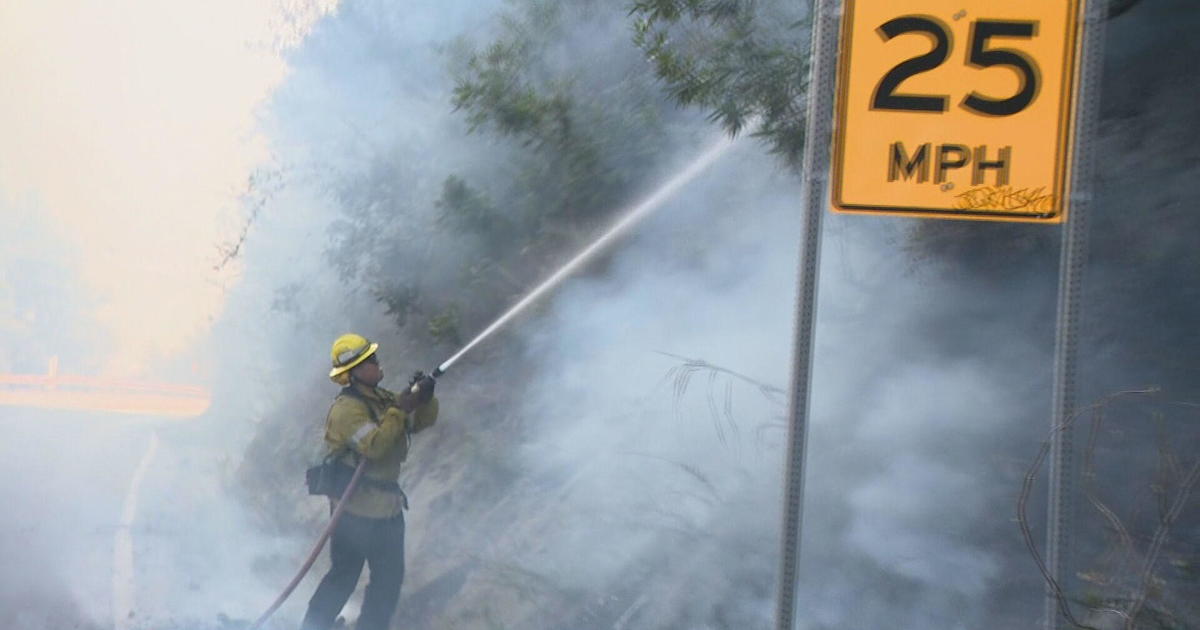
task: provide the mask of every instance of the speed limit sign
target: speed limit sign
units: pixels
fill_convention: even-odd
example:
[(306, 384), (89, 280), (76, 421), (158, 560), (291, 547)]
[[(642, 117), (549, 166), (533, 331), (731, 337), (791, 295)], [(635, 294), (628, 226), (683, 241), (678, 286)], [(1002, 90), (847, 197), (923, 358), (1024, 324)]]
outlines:
[(834, 211), (946, 218), (1057, 223), (1064, 221), (1069, 184), (1070, 153), (1079, 35), (1079, 0), (845, 0), (838, 60), (831, 194)]

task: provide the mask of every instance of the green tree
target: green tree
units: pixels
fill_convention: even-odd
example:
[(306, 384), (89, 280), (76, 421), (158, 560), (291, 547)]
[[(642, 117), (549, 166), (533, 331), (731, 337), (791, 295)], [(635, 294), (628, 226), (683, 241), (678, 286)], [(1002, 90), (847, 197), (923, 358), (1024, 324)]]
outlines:
[(799, 169), (804, 139), (804, 99), (808, 71), (809, 11), (806, 3), (770, 0), (636, 0), (629, 11), (634, 19), (634, 40), (650, 60), (671, 97), (682, 105), (699, 106), (731, 133), (740, 133), (752, 120), (758, 123), (752, 134), (761, 137), (790, 167)]
[(429, 326), (443, 339), (455, 338), (447, 330), (478, 330), (592, 234), (646, 184), (659, 160), (674, 148), (672, 129), (683, 116), (662, 94), (640, 51), (628, 41), (626, 14), (607, 5), (589, 0), (559, 1), (531, 0), (512, 3), (497, 21), (492, 39), (482, 44), (460, 39), (447, 49), (454, 83), (450, 105), (463, 116), (479, 144), (497, 156), (487, 164), (445, 176), (435, 205), (437, 230), (441, 239), (470, 245), (454, 263), (458, 290), (445, 288), (451, 296), (431, 315), (438, 319)]

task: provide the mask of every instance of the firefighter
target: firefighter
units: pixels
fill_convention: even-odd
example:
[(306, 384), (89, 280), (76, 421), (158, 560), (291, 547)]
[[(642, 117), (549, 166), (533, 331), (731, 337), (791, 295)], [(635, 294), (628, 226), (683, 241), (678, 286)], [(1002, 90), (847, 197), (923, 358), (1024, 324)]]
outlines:
[(332, 565), (309, 602), (301, 630), (328, 630), (355, 589), (365, 562), (369, 569), (369, 580), (356, 630), (386, 630), (395, 611), (404, 574), (404, 517), (407, 499), (398, 483), (402, 462), (406, 459), (411, 435), (433, 425), (438, 415), (438, 400), (433, 395), (435, 379), (419, 374), (414, 378), (415, 392), (410, 388), (396, 394), (378, 386), (384, 376), (377, 357), (378, 345), (359, 335), (346, 333), (333, 342), (331, 380), (343, 387), (328, 412), (324, 438), (328, 452), (346, 466), (355, 467), (361, 457), (367, 459), (358, 487), (347, 500), (344, 512), (331, 537), (330, 556)]

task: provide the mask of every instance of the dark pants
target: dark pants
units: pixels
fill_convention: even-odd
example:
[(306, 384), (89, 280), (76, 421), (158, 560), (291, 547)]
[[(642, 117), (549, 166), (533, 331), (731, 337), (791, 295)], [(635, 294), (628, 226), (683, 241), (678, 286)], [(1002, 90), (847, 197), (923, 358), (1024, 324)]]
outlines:
[(366, 518), (344, 513), (331, 538), (330, 553), (332, 565), (311, 598), (301, 630), (328, 630), (355, 589), (365, 561), (369, 568), (370, 576), (356, 630), (387, 630), (398, 601), (404, 573), (404, 522), (402, 513), (390, 519)]

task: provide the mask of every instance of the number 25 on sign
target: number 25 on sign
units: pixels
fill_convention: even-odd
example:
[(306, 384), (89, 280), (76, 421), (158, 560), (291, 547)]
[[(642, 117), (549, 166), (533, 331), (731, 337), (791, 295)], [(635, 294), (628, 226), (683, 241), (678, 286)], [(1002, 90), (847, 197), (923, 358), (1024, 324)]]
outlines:
[(1065, 219), (1077, 59), (1080, 0), (844, 0), (838, 69), (832, 172), (832, 203), (834, 211), (946, 218), (1057, 223)]

